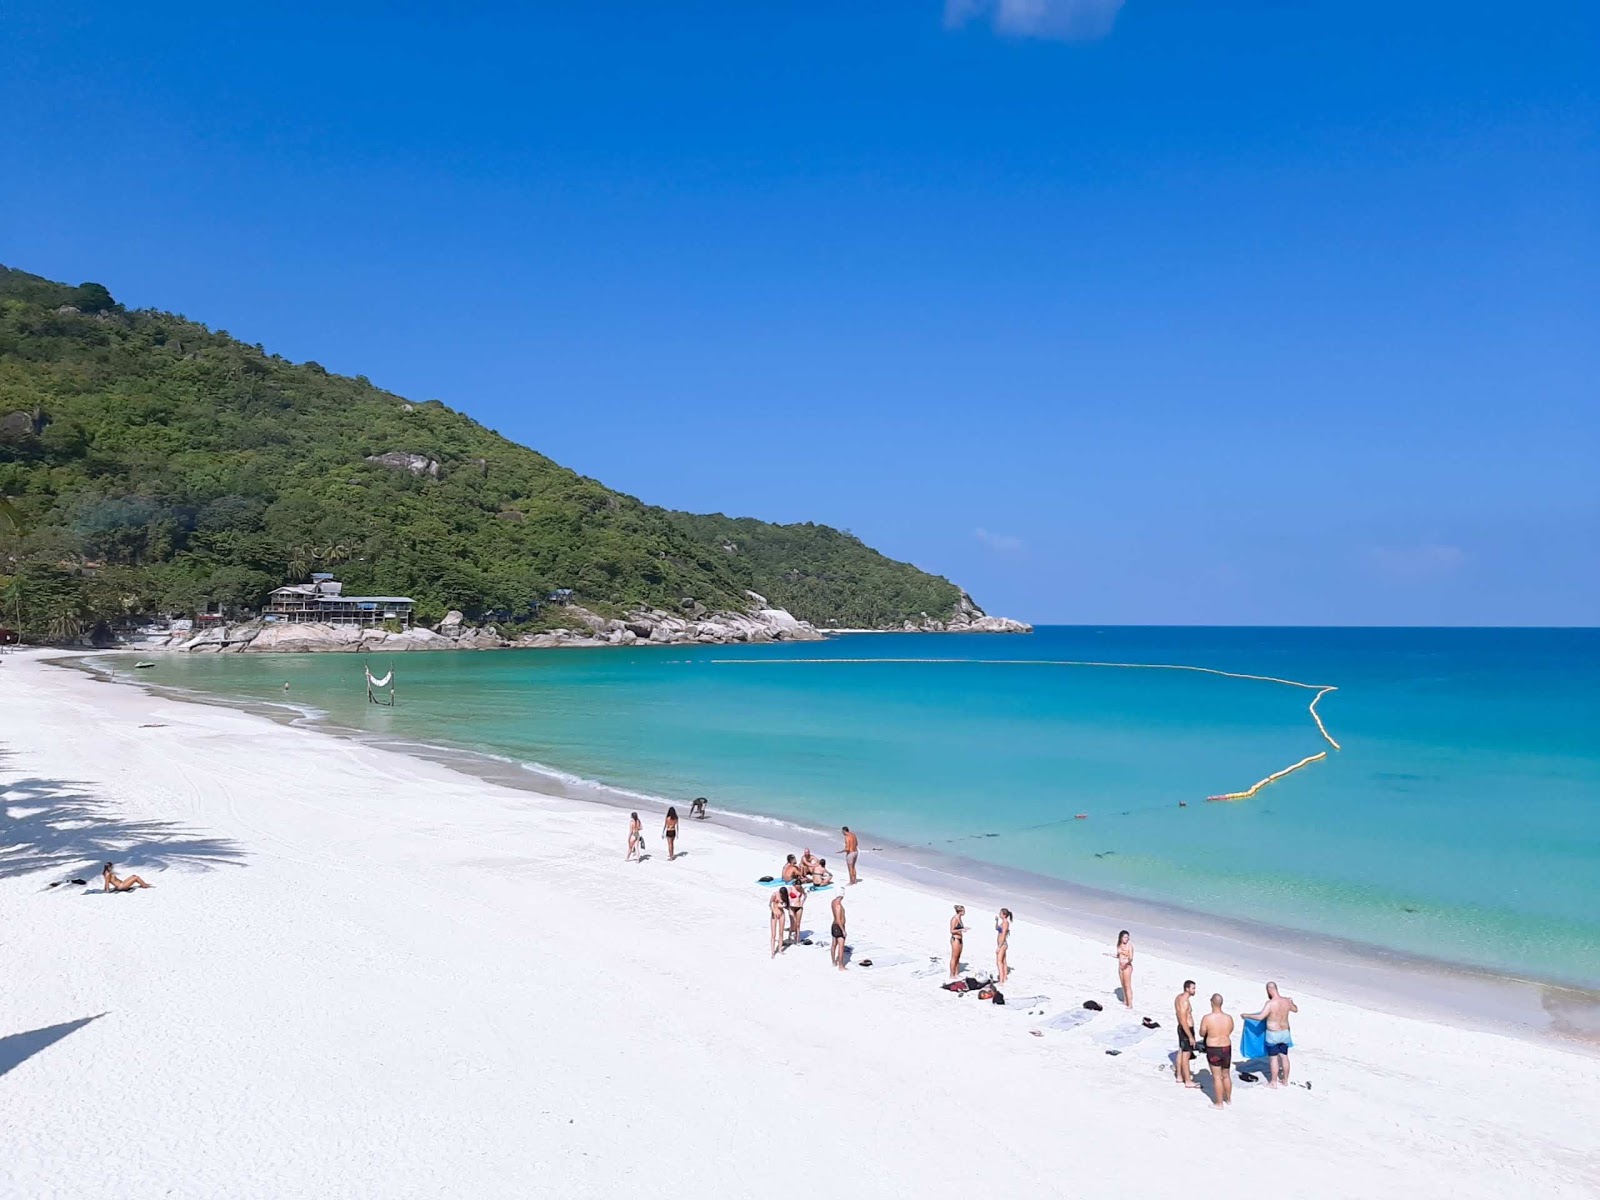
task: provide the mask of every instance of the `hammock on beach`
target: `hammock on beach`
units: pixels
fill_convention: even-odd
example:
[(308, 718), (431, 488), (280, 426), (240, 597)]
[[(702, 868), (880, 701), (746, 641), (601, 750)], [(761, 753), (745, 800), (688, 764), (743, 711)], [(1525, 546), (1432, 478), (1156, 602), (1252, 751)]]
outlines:
[(381, 689), (391, 685), (393, 674), (392, 666), (388, 673), (380, 678), (375, 678), (368, 669), (364, 668), (367, 684), (370, 689)]

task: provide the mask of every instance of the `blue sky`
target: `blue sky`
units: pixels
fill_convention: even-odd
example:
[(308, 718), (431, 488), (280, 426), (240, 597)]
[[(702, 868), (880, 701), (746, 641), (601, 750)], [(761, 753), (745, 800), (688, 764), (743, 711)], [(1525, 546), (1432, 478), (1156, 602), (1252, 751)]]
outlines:
[(1584, 3), (1236, 3), (1184, 0), (924, 0), (870, 4), (722, 3), (525, 5), (449, 18), (421, 6), (262, 7), (248, 19), (194, 6), (138, 15), (121, 6), (10, 3), (0, 15), (5, 146), (0, 194), (0, 261), (59, 279), (104, 281), (125, 304), (162, 306), (416, 398), (435, 397), (603, 482), (667, 506), (846, 526), (880, 549), (959, 580), (990, 610), (1048, 623), (1600, 624), (1600, 6)]

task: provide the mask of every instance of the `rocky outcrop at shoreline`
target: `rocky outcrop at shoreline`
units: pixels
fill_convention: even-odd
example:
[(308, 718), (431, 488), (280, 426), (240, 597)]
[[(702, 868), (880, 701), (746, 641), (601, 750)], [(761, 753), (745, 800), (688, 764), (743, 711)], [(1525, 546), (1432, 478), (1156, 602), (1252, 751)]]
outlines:
[[(420, 626), (401, 631), (342, 624), (272, 622), (260, 620), (214, 625), (201, 630), (152, 630), (124, 644), (133, 650), (211, 653), (260, 652), (374, 652), (522, 648), (581, 648), (699, 644), (755, 644), (821, 640), (829, 635), (781, 608), (770, 607), (765, 597), (750, 592), (752, 608), (746, 612), (724, 611), (685, 615), (644, 607), (619, 618), (609, 618), (574, 604), (562, 610), (575, 626), (536, 633), (506, 634), (492, 624), (469, 626), (460, 612), (452, 611), (432, 629)], [(888, 629), (892, 632), (977, 632), (1028, 633), (1033, 627), (1013, 620), (988, 616), (963, 592), (956, 610), (948, 619), (927, 618)]]

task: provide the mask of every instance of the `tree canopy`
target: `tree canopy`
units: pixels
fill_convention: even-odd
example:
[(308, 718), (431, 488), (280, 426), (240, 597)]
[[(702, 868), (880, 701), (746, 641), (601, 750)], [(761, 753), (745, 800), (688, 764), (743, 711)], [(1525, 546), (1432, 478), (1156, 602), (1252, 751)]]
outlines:
[(849, 534), (831, 528), (672, 512), (613, 491), (489, 430), (437, 401), (417, 403), (310, 362), (297, 364), (172, 313), (124, 310), (101, 284), (64, 285), (0, 266), (0, 617), (34, 639), (70, 637), (92, 624), (195, 611), (208, 605), (255, 606), (273, 586), (332, 569), (352, 592), (413, 596), (422, 620), (438, 619), (449, 609), (531, 626), (559, 618), (539, 603), (558, 587), (600, 609), (639, 606), (745, 608), (752, 590), (814, 623), (872, 627), (951, 612), (960, 594), (953, 584), (879, 554)]

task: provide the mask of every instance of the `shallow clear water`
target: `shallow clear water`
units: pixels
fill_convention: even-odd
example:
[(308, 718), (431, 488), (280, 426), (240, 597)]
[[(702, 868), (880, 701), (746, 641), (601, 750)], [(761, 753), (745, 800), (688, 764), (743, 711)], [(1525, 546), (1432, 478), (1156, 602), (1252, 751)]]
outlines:
[[(161, 656), (140, 681), (273, 701), (313, 706), (342, 726), (487, 752), (683, 802), (704, 793), (716, 807), (788, 817), (832, 829), (848, 822), (865, 837), (938, 849), (1118, 892), (1510, 972), (1600, 986), (1600, 630), (1159, 629), (1051, 627), (1030, 637), (865, 635), (790, 646), (396, 655), (398, 704), (393, 710), (366, 705), (359, 656)], [(1307, 713), (1311, 690), (1192, 672), (1056, 665), (1051, 659), (1185, 664), (1338, 686), (1318, 707), (1342, 750), (1332, 751)], [(1205, 804), (1321, 749), (1330, 755), (1239, 803)]]

